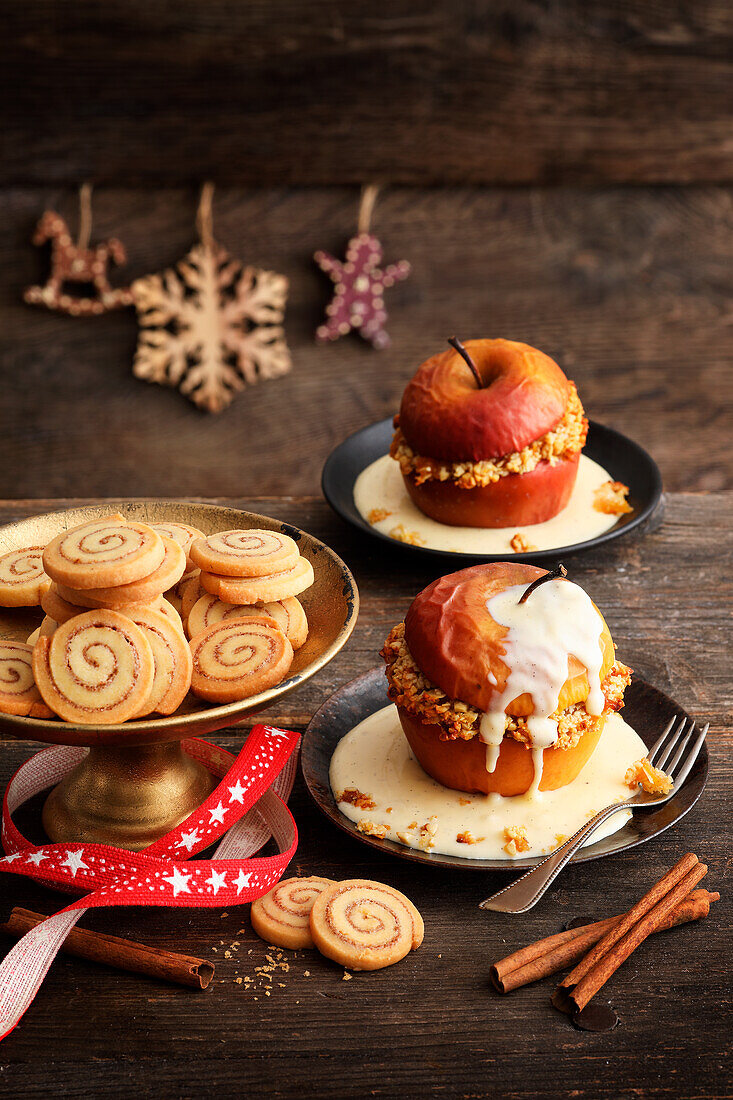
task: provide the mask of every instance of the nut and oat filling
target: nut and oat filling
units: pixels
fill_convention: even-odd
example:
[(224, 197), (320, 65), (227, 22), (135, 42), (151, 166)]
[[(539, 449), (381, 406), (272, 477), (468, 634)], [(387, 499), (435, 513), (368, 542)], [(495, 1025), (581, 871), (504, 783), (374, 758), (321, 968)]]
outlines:
[(531, 472), (542, 461), (553, 463), (562, 458), (569, 457), (582, 451), (588, 430), (588, 423), (574, 383), (570, 382), (571, 392), (565, 412), (555, 428), (519, 451), (496, 458), (477, 461), (449, 462), (416, 454), (408, 444), (395, 418), (396, 430), (389, 453), (399, 463), (403, 476), (412, 476), (417, 486), (428, 480), (453, 481), (462, 488), (484, 487), (510, 474)]
[[(425, 677), (413, 659), (404, 638), (404, 623), (399, 623), (390, 633), (381, 652), (387, 666), (388, 693), (391, 700), (416, 718), (439, 726), (441, 740), (471, 739), (479, 733), (481, 712), (464, 701), (450, 699), (440, 688)], [(600, 718), (587, 712), (584, 702), (579, 702), (550, 716), (558, 725), (559, 736), (555, 746), (562, 749), (571, 749)], [(602, 683), (602, 688), (606, 702), (602, 718), (622, 707), (624, 690), (631, 681), (632, 670), (616, 660)], [(532, 740), (524, 717), (507, 716), (506, 734), (528, 745)]]

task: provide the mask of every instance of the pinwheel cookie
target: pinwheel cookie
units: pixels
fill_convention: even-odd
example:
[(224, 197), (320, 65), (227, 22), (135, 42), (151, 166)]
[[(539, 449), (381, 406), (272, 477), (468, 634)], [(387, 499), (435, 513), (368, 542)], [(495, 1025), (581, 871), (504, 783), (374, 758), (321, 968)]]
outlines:
[(10, 607), (39, 605), (43, 594), (50, 586), (50, 579), (44, 570), (42, 558), (43, 546), (30, 546), (9, 551), (0, 555), (0, 606)]
[(232, 530), (215, 534), (194, 542), (191, 548), (191, 559), (203, 570), (209, 573), (238, 577), (253, 577), (268, 576), (288, 570), (295, 566), (300, 556), (297, 544), (291, 537), (275, 531), (252, 529), (248, 530)]
[(185, 554), (181, 546), (173, 540), (156, 534), (163, 547), (163, 557), (158, 566), (149, 574), (134, 581), (111, 585), (107, 587), (93, 587), (85, 585), (80, 588), (74, 588), (57, 581), (56, 590), (59, 596), (70, 603), (90, 607), (104, 607), (114, 609), (122, 609), (134, 605), (144, 605), (155, 600), (180, 580), (185, 570), (186, 564)]
[(316, 899), (325, 888), (336, 885), (333, 880), (311, 876), (281, 880), (271, 891), (253, 902), (250, 915), (252, 926), (257, 935), (268, 943), (287, 948), (295, 949), (315, 946), (310, 930), (309, 918), (312, 907)]
[(196, 567), (190, 556), (191, 545), (195, 540), (205, 538), (204, 533), (195, 527), (182, 523), (171, 521), (150, 524), (151, 528), (161, 535), (171, 539), (178, 543), (184, 551), (186, 558), (186, 573), (193, 571)]
[(43, 550), (43, 563), (45, 571), (54, 580), (72, 589), (90, 589), (127, 584), (149, 576), (162, 564), (165, 554), (165, 548), (162, 537), (147, 525), (125, 520), (120, 514), (91, 521), (60, 533)]
[(311, 586), (314, 581), (313, 568), (307, 559), (300, 557), (292, 568), (266, 576), (246, 577), (237, 577), (210, 573), (202, 570), (200, 580), (204, 589), (224, 601), (232, 604), (249, 605), (261, 602), (279, 601), (296, 596)]
[(115, 611), (102, 609), (77, 615), (60, 626), (51, 637), (40, 637), (33, 650), (33, 674), (44, 702), (65, 721), (87, 724), (111, 724), (123, 722), (139, 714), (146, 704), (153, 686), (155, 667), (152, 649), (144, 631), (127, 617)]
[(51, 718), (53, 713), (44, 702), (36, 684), (32, 663), (33, 647), (26, 643), (15, 641), (0, 641), (0, 713), (41, 718)]
[(190, 650), (179, 623), (156, 608), (135, 608), (122, 613), (128, 616), (144, 632), (152, 651), (154, 666), (153, 684), (147, 699), (136, 717), (155, 712), (165, 715), (173, 714), (185, 697), (191, 683), (192, 659)]
[(224, 620), (211, 626), (192, 640), (191, 647), (193, 662), (191, 689), (200, 698), (216, 703), (232, 702), (248, 698), (280, 683), (289, 670), (293, 657), (292, 645), (273, 619), (265, 615), (246, 619)]
[(418, 911), (405, 895), (386, 885), (369, 880), (353, 879), (340, 882), (322, 891), (313, 904), (309, 920), (313, 941), (320, 952), (338, 963), (356, 970), (371, 970), (383, 968), (399, 961), (423, 942), (424, 924)]
[(193, 637), (217, 622), (230, 619), (257, 617), (263, 614), (269, 615), (286, 635), (294, 650), (303, 645), (307, 637), (308, 627), (305, 613), (299, 601), (293, 597), (280, 601), (269, 602), (262, 605), (238, 605), (225, 602), (205, 592), (193, 606), (188, 616), (187, 629), (189, 637)]

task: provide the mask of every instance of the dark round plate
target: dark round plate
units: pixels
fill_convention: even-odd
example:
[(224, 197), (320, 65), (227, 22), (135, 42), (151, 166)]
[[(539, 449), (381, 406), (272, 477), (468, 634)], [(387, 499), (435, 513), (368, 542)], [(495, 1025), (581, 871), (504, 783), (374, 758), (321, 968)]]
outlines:
[[(439, 867), (471, 870), (512, 872), (533, 867), (544, 857), (507, 860), (473, 859), (422, 852), (389, 840), (381, 841), (360, 832), (352, 821), (340, 812), (329, 785), (329, 770), (331, 758), (341, 737), (368, 716), (388, 704), (385, 676), (382, 668), (374, 668), (341, 688), (328, 699), (313, 717), (304, 735), (301, 753), (301, 766), (310, 795), (321, 810), (335, 825), (361, 842), (404, 859)], [(687, 780), (679, 791), (667, 802), (654, 809), (638, 809), (620, 831), (579, 851), (572, 859), (573, 863), (590, 861), (637, 846), (660, 834), (681, 819), (694, 805), (704, 789), (708, 770), (708, 753), (705, 743)], [(689, 717), (672, 699), (643, 680), (636, 678), (626, 691), (623, 715), (650, 748), (672, 716)]]
[(353, 489), (357, 478), (364, 469), (379, 458), (388, 453), (393, 433), (392, 419), (388, 418), (352, 434), (329, 455), (322, 471), (322, 489), (327, 502), (347, 522), (390, 545), (409, 552), (467, 561), (499, 561), (508, 558), (520, 561), (544, 560), (592, 548), (628, 534), (651, 518), (662, 501), (662, 479), (656, 463), (642, 447), (622, 434), (591, 420), (584, 454), (607, 469), (614, 480), (618, 480), (629, 486), (630, 491), (628, 499), (634, 511), (622, 517), (612, 529), (594, 539), (549, 550), (535, 551), (522, 554), (480, 555), (415, 546), (402, 543), (377, 530), (362, 517), (354, 504)]

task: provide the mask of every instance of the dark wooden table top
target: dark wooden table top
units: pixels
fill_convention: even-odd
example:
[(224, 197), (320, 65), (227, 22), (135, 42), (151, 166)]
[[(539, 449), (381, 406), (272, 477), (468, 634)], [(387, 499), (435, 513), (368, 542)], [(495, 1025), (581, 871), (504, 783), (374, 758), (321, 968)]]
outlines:
[[(0, 1047), (0, 1093), (11, 1096), (196, 1098), (263, 1095), (335, 1097), (443, 1095), (453, 1097), (720, 1097), (732, 1094), (725, 1019), (730, 993), (726, 934), (731, 922), (726, 873), (730, 861), (731, 715), (730, 641), (733, 493), (673, 493), (668, 496), (663, 524), (654, 530), (569, 561), (570, 575), (587, 589), (606, 615), (621, 657), (701, 720), (710, 721), (710, 778), (702, 799), (678, 825), (639, 849), (567, 871), (532, 913), (513, 918), (479, 912), (476, 902), (506, 880), (504, 876), (436, 871), (378, 854), (338, 833), (311, 805), (299, 780), (290, 802), (301, 833), (293, 873), (375, 877), (405, 890), (425, 916), (424, 946), (395, 967), (343, 980), (343, 970), (312, 952), (285, 952), (289, 966), (267, 979), (259, 972), (270, 950), (250, 930), (246, 910), (105, 910), (84, 918), (83, 924), (210, 958), (218, 967), (210, 990), (198, 993), (59, 956), (29, 1012)], [(711, 867), (705, 884), (724, 895), (703, 924), (682, 927), (649, 940), (614, 977), (600, 998), (612, 1002), (622, 1021), (606, 1035), (580, 1032), (550, 1007), (551, 979), (502, 998), (489, 987), (490, 962), (578, 917), (592, 919), (626, 909), (688, 849)], [(342, 683), (377, 663), (377, 652), (389, 628), (402, 617), (414, 593), (441, 571), (398, 548), (390, 555), (342, 525), (317, 498), (253, 498), (227, 502), (287, 519), (328, 541), (354, 569), (363, 599), (360, 620), (349, 644), (322, 673), (266, 716), (272, 722), (301, 729), (324, 698)], [(19, 903), (50, 914), (65, 904), (61, 895), (10, 876), (2, 884), (5, 907)], [(0, 724), (0, 784), (39, 746), (11, 739)], [(0, 501), (0, 523), (64, 505), (63, 501)], [(236, 749), (243, 732), (231, 728), (211, 739)]]

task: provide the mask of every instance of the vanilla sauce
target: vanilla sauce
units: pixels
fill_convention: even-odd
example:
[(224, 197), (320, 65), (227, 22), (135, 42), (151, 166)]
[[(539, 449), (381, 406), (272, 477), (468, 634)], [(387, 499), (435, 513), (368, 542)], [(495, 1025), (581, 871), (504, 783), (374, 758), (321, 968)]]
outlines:
[(406, 491), (398, 463), (388, 455), (382, 456), (361, 472), (354, 485), (354, 500), (357, 510), (369, 522), (370, 513), (388, 512), (385, 517), (372, 524), (376, 530), (391, 537), (393, 531), (416, 540), (416, 544), (439, 550), (476, 554), (514, 554), (510, 541), (516, 534), (523, 535), (537, 550), (547, 550), (587, 541), (605, 533), (617, 524), (619, 516), (599, 512), (593, 507), (595, 490), (613, 478), (603, 467), (581, 453), (575, 486), (567, 506), (553, 518), (539, 524), (506, 528), (455, 527), (439, 523), (423, 514), (411, 501)]
[[(640, 736), (616, 713), (609, 715), (596, 749), (574, 781), (558, 790), (508, 797), (497, 795), (469, 794), (442, 786), (425, 773), (413, 755), (402, 730), (396, 708), (392, 704), (366, 718), (343, 737), (332, 756), (329, 780), (336, 802), (345, 790), (355, 789), (375, 803), (367, 809), (339, 801), (339, 810), (355, 823), (367, 822), (367, 832), (383, 826), (386, 838), (419, 849), (425, 844), (419, 828), (431, 821), (432, 852), (477, 859), (513, 859), (516, 853), (505, 851), (504, 828), (524, 827), (529, 847), (521, 856), (542, 856), (557, 847), (603, 807), (630, 797), (632, 792), (624, 782), (625, 771), (648, 752)], [(591, 838), (591, 844), (621, 829), (632, 814), (626, 809), (610, 817)], [(465, 843), (469, 834), (476, 843)]]

